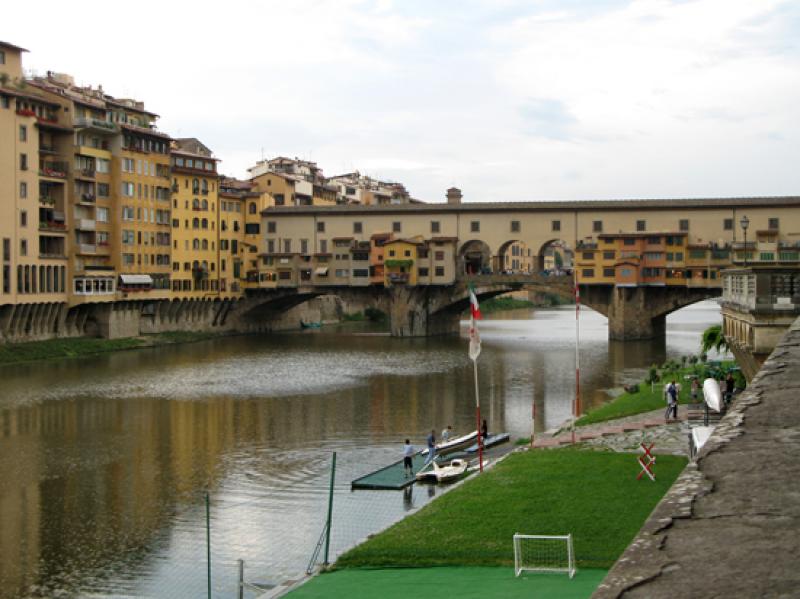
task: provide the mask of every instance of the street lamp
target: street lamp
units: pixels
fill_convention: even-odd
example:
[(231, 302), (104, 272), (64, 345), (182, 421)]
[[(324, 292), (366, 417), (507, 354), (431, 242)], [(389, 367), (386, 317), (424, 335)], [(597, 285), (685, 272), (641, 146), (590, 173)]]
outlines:
[(743, 231), (744, 241), (744, 267), (747, 268), (747, 255), (748, 251), (747, 246), (747, 230), (749, 226), (749, 220), (746, 215), (741, 217), (740, 224)]

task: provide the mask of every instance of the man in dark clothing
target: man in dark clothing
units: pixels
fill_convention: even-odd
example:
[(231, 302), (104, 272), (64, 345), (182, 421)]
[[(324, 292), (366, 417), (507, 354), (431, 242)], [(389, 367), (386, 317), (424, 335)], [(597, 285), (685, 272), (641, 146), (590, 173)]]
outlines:
[(678, 390), (674, 379), (667, 388), (668, 403), (665, 415), (665, 420), (668, 422), (671, 414), (673, 418), (677, 420), (678, 394)]
[(428, 455), (425, 464), (427, 464), (432, 461), (435, 457), (436, 449), (436, 445), (435, 430), (431, 430), (431, 432), (427, 439)]

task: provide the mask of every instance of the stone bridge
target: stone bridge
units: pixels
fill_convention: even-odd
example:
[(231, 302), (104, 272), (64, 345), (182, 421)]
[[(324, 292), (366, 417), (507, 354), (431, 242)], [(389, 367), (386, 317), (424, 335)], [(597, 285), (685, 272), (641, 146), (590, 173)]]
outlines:
[[(270, 323), (288, 310), (313, 298), (325, 295), (339, 296), (347, 303), (364, 306), (373, 306), (389, 314), (391, 335), (397, 337), (458, 334), (460, 317), (469, 307), (468, 287), (472, 284), (480, 301), (521, 289), (532, 289), (569, 298), (574, 297), (572, 278), (535, 275), (505, 275), (495, 274), (459, 278), (455, 284), (447, 286), (393, 286), (388, 288), (315, 285), (258, 290), (251, 293), (233, 307), (230, 315), (238, 320), (242, 329), (271, 330)], [(580, 285), (581, 303), (609, 318), (609, 338), (617, 340), (647, 339), (664, 335), (667, 314), (693, 303), (719, 295), (719, 289), (710, 288), (662, 287), (616, 287), (608, 285)]]

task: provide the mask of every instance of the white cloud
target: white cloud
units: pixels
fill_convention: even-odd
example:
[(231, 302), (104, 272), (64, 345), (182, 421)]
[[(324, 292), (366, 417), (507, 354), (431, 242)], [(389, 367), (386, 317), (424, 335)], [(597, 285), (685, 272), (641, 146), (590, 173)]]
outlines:
[(795, 39), (800, 10), (789, 1), (701, 0), (690, 2), (643, 0), (605, 5), (552, 2), (480, 1), (425, 3), (359, 0), (270, 2), (228, 1), (224, 6), (205, 0), (190, 4), (142, 1), (132, 9), (109, 14), (108, 4), (87, 0), (79, 10), (59, 11), (55, 2), (43, 2), (40, 11), (58, 11), (59, 19), (29, 19), (28, 9), (16, 3), (4, 8), (4, 22), (14, 23), (13, 31), (0, 29), (0, 39), (31, 48), (26, 65), (73, 73), (80, 82), (102, 83), (110, 94), (140, 98), (162, 116), (161, 127), (174, 135), (199, 137), (216, 150), (226, 172), (242, 176), (262, 153), (312, 157), (328, 174), (355, 169), (404, 182), (416, 197), (441, 201), (448, 186), (462, 186), (467, 200), (777, 194), (798, 193), (799, 124), (795, 114), (800, 92), (800, 56)]

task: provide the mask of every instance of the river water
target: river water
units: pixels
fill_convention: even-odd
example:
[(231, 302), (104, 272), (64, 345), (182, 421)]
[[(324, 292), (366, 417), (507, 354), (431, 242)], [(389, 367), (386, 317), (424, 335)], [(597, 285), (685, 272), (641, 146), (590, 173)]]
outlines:
[[(213, 597), (236, 597), (236, 559), (245, 559), (247, 580), (281, 581), (303, 572), (325, 521), (332, 452), (337, 455), (331, 558), (442, 492), (431, 485), (406, 491), (350, 491), (350, 480), (399, 458), (404, 437), (421, 447), (427, 432), (451, 424), (456, 431), (474, 430), (474, 379), (463, 328), (461, 338), (392, 339), (363, 324), (260, 337), (247, 336), (53, 362), (0, 368), (0, 597), (197, 597), (206, 595), (209, 548)], [(536, 406), (536, 431), (555, 427), (569, 417), (575, 378), (575, 307), (496, 314), (481, 323), (482, 352), (478, 362), (482, 412), (492, 431), (506, 430), (516, 437), (530, 435), (532, 401)], [(666, 340), (647, 342), (608, 342), (606, 319), (588, 309), (581, 312), (581, 387), (585, 407), (607, 400), (607, 390), (641, 378), (649, 364), (698, 352), (702, 330), (721, 321), (717, 303), (705, 301), (668, 316)]]

